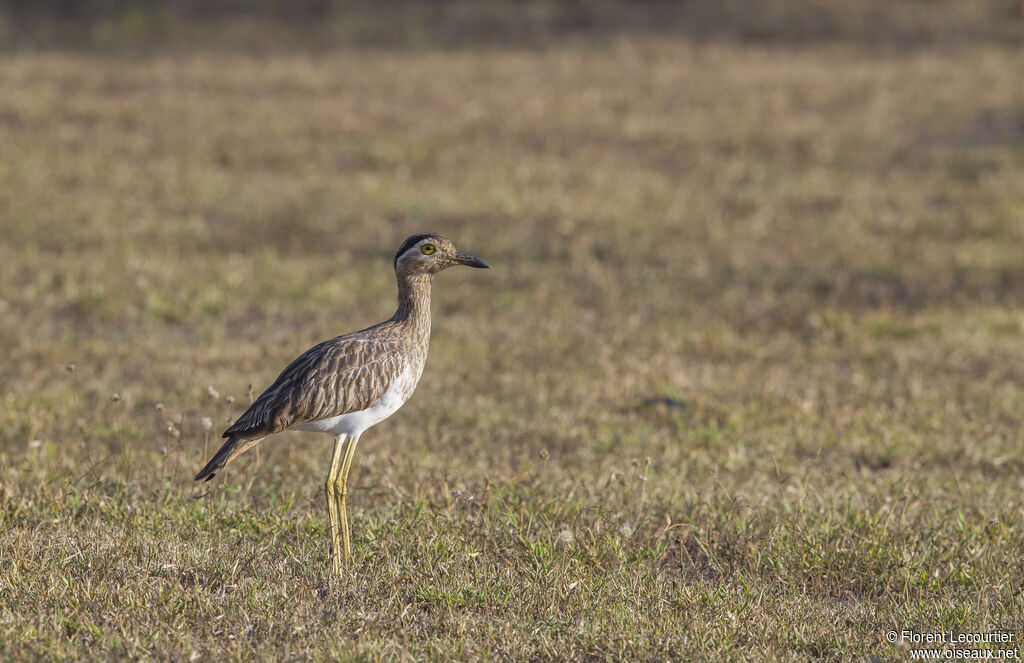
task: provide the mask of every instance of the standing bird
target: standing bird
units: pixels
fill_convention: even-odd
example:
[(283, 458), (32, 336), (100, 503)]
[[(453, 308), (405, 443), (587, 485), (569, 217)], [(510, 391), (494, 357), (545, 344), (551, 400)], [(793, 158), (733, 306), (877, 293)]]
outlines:
[(393, 260), (398, 284), (398, 307), (392, 318), (366, 329), (337, 337), (314, 346), (290, 363), (239, 419), (222, 434), (228, 440), (194, 479), (210, 480), (229, 462), (267, 436), (289, 429), (332, 433), (336, 442), (325, 488), (332, 538), (332, 568), (338, 576), (342, 571), (342, 557), (347, 566), (351, 557), (349, 524), (346, 511), (347, 479), (356, 446), (362, 433), (395, 413), (412, 394), (420, 378), (427, 355), (431, 324), (430, 303), (431, 282), (435, 274), (456, 264), (489, 269), (487, 262), (459, 251), (443, 234), (415, 234), (404, 241)]

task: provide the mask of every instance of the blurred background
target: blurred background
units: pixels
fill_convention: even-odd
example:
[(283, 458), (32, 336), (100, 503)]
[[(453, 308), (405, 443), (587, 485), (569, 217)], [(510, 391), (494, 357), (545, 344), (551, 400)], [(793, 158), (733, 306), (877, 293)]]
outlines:
[[(1024, 138), (1021, 4), (1009, 1), (711, 2), (5, 2), (0, 65), (0, 298), (3, 402), (0, 442), (7, 467), (128, 477), (136, 462), (181, 479), (199, 462), (204, 416), (216, 432), (299, 351), (324, 338), (371, 324), (391, 314), (395, 289), (388, 260), (404, 236), (438, 230), (495, 265), (488, 274), (447, 273), (437, 281), (434, 353), (420, 392), (382, 441), (386, 463), (411, 443), (429, 467), (466, 462), (476, 475), (517, 473), (543, 448), (555, 453), (568, 472), (614, 470), (622, 455), (659, 457), (674, 471), (701, 474), (731, 456), (757, 467), (767, 445), (800, 466), (805, 447), (838, 463), (897, 466), (896, 449), (943, 449), (920, 430), (1014, 419), (1020, 405)], [(270, 474), (320, 467), (317, 436), (293, 435), (294, 444), (268, 445)], [(706, 426), (731, 432), (714, 444), (687, 437)], [(802, 433), (773, 438), (764, 426), (785, 423)], [(956, 435), (948, 440), (957, 455), (977, 452)], [(844, 437), (843, 426), (890, 431)]]
[[(453, 489), (539, 513), (531, 535), (555, 545), (565, 526), (611, 536), (579, 568), (682, 583), (649, 586), (635, 603), (594, 589), (595, 605), (619, 606), (639, 631), (622, 657), (638, 658), (662, 636), (682, 648), (687, 631), (657, 606), (696, 601), (688, 592), (715, 578), (738, 597), (753, 583), (796, 613), (749, 615), (722, 628), (763, 628), (782, 649), (845, 656), (866, 641), (882, 611), (892, 623), (946, 624), (929, 610), (936, 595), (974, 627), (1020, 615), (1020, 417), (1024, 402), (1024, 5), (1018, 0), (824, 0), (259, 2), (0, 1), (0, 477), (9, 546), (59, 566), (81, 537), (96, 536), (103, 551), (122, 545), (110, 521), (125, 518), (155, 547), (168, 540), (159, 519), (176, 513), (183, 539), (228, 555), (236, 543), (195, 522), (252, 511), (304, 559), (317, 560), (324, 540), (300, 529), (323, 526), (320, 490), (329, 452), (327, 437), (289, 432), (241, 458), (214, 484), (196, 489), (190, 481), (224, 428), (287, 362), (315, 342), (383, 320), (394, 310), (393, 253), (409, 233), (438, 230), (494, 266), (490, 271), (450, 270), (435, 279), (432, 351), (418, 392), (400, 413), (365, 435), (353, 471), (356, 538), (363, 554), (402, 557), (440, 541), (508, 538), (503, 506), (481, 521), (431, 520), (412, 540), (385, 533), (426, 504), (433, 518), (451, 517)], [(810, 592), (850, 621), (812, 649), (798, 648), (793, 624), (834, 632), (791, 588)], [(596, 620), (594, 630), (550, 631), (558, 646), (591, 647), (621, 626)], [(279, 634), (238, 645), (240, 654), (282, 655)], [(268, 578), (287, 555), (273, 546), (251, 557)], [(544, 585), (523, 590), (540, 615), (551, 607)], [(325, 623), (308, 642), (328, 648), (334, 627)], [(663, 523), (687, 523), (688, 538), (671, 539)], [(879, 609), (883, 596), (928, 598)], [(510, 564), (529, 563), (512, 540)], [(409, 589), (402, 580), (380, 576), (381, 586)], [(986, 598), (965, 606), (956, 589)], [(312, 624), (306, 604), (288, 610)]]
[[(7, 466), (128, 477), (136, 463), (186, 478), (207, 445), (199, 421), (210, 416), (214, 435), (295, 355), (319, 340), (374, 323), (393, 312), (394, 283), (388, 260), (404, 236), (438, 230), (496, 266), (489, 273), (447, 273), (436, 283), (435, 343), (421, 391), (366, 461), (393, 463), (410, 443), (427, 466), (467, 463), (475, 475), (517, 473), (543, 448), (555, 453), (568, 473), (614, 471), (623, 456), (660, 458), (675, 472), (703, 473), (731, 456), (758, 467), (766, 444), (800, 466), (805, 447), (840, 464), (900, 465), (891, 455), (908, 445), (935, 454), (929, 431), (947, 413), (954, 422), (1014, 420), (1020, 404), (1024, 139), (1021, 4), (1008, 1), (713, 2), (6, 2), (0, 68), (0, 298), (3, 399), (0, 440)], [(320, 438), (296, 433), (288, 444), (268, 445), (269, 474), (320, 470)], [(812, 418), (802, 434), (774, 438), (763, 431), (795, 415)], [(836, 429), (890, 426), (916, 434), (845, 436)], [(706, 426), (731, 432), (714, 444), (689, 438)], [(957, 453), (977, 453), (961, 436), (948, 440)]]
[(604, 38), (631, 33), (682, 37), (688, 40), (730, 40), (792, 44), (841, 40), (909, 47), (961, 43), (976, 40), (1014, 41), (1019, 38), (1019, 22), (1024, 14), (1020, 0), (913, 0), (896, 3), (875, 0), (835, 3), (819, 0), (684, 0), (676, 2), (665, 0), (530, 0), (440, 1), (388, 0), (381, 2), (326, 0), (223, 0), (212, 2), (193, 0), (7, 0), (2, 4), (6, 43), (16, 45), (150, 47), (172, 43), (181, 45), (212, 44), (268, 49), (283, 47), (328, 48), (343, 45), (404, 47), (539, 46), (574, 38)]

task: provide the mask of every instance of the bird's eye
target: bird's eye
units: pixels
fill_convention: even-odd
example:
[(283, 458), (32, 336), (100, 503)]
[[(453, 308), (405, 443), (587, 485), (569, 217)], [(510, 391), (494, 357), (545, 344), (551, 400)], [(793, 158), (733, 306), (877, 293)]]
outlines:
[(421, 246), (421, 252), (426, 255), (430, 255), (434, 254), (436, 249), (434, 245), (428, 243)]

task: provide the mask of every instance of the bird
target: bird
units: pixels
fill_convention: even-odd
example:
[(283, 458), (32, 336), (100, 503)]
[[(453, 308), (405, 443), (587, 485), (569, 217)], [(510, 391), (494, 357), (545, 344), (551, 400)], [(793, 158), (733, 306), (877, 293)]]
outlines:
[(338, 336), (313, 346), (290, 363), (223, 434), (227, 440), (194, 479), (211, 481), (229, 462), (268, 436), (291, 429), (326, 433), (334, 436), (334, 450), (324, 486), (330, 526), (332, 571), (339, 577), (351, 562), (350, 532), (346, 509), (347, 481), (357, 443), (366, 430), (393, 415), (412, 395), (422, 374), (427, 355), (431, 328), (430, 295), (434, 275), (457, 264), (477, 268), (490, 268), (485, 261), (458, 250), (450, 240), (437, 232), (410, 235), (400, 246), (393, 261), (398, 287), (398, 306), (391, 318), (362, 330)]

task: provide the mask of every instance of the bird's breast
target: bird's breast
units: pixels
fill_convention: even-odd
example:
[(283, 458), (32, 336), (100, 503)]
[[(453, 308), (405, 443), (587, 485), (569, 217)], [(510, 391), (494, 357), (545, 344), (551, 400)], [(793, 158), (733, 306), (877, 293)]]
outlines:
[(365, 409), (314, 421), (304, 422), (294, 427), (301, 430), (330, 433), (335, 435), (342, 434), (357, 438), (365, 430), (385, 420), (397, 411), (411, 396), (421, 375), (423, 362), (410, 362), (400, 374), (394, 379), (380, 398)]

